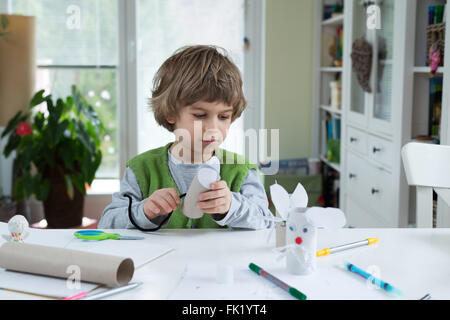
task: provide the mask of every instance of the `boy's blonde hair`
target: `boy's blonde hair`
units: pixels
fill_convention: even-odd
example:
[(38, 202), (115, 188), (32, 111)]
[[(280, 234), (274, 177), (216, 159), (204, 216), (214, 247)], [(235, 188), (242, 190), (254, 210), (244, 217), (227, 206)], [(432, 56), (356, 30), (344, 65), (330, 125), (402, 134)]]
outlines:
[(198, 45), (183, 47), (179, 49), (169, 58), (163, 64), (156, 73), (153, 82), (152, 98), (150, 100), (150, 107), (153, 111), (157, 123), (163, 126), (173, 133), (175, 127), (166, 120), (168, 116), (178, 116), (178, 112), (182, 107), (190, 105), (201, 100), (207, 102), (222, 102), (233, 107), (232, 122), (241, 116), (247, 104), (242, 87), (243, 83), (239, 70), (229, 58), (225, 49), (215, 46)]

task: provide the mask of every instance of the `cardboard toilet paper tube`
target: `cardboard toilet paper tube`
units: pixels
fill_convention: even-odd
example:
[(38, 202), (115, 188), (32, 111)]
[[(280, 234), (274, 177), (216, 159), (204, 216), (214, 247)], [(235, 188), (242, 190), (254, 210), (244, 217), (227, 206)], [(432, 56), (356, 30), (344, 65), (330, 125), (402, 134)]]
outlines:
[(187, 218), (197, 219), (201, 218), (204, 214), (202, 210), (197, 207), (198, 198), (199, 194), (204, 192), (210, 190), (209, 185), (214, 182), (218, 181), (219, 175), (214, 168), (205, 167), (199, 170), (199, 172), (195, 175), (184, 200), (182, 206), (182, 211)]
[(70, 266), (78, 266), (80, 271), (80, 281), (103, 284), (110, 286), (119, 286), (127, 284), (133, 278), (134, 268), (134, 264), (132, 259), (123, 257), (86, 252), (68, 249), (44, 246), (24, 243), (6, 242), (0, 248), (0, 267), (10, 270), (67, 279), (72, 274), (73, 270), (67, 268)]

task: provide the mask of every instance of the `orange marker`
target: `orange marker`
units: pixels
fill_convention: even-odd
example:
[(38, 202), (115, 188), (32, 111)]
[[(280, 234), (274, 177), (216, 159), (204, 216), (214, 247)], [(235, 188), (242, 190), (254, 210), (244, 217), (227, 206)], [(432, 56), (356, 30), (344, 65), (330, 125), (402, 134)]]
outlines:
[(366, 245), (374, 244), (374, 243), (378, 242), (379, 238), (368, 238), (368, 239), (361, 241), (356, 242), (332, 248), (328, 248), (317, 251), (317, 257), (323, 256), (351, 249)]

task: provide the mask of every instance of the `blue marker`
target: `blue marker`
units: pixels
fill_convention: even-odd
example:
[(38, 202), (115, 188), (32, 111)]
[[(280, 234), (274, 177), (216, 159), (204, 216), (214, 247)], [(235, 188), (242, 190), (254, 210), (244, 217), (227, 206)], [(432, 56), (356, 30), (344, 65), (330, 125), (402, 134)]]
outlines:
[(357, 274), (361, 276), (366, 279), (370, 279), (371, 283), (390, 293), (395, 294), (401, 296), (402, 292), (388, 283), (381, 280), (368, 273), (361, 269), (350, 263), (347, 262), (343, 265), (345, 265), (346, 270)]

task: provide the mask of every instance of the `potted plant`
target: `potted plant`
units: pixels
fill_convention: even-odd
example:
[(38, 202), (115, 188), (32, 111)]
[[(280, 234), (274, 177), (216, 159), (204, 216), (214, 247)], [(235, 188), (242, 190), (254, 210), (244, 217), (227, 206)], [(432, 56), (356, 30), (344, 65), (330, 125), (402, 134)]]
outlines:
[(12, 200), (12, 198), (3, 194), (3, 190), (0, 186), (0, 222), (8, 222), (10, 218), (14, 215), (17, 209), (16, 203)]
[(35, 195), (36, 199), (43, 201), (45, 217), (49, 228), (68, 228), (81, 225), (83, 213), (84, 197), (86, 193), (86, 186), (91, 184), (102, 159), (100, 144), (103, 137), (104, 128), (92, 106), (88, 104), (76, 87), (72, 85), (72, 95), (64, 99), (58, 99), (54, 104), (51, 95), (44, 96), (44, 89), (36, 93), (31, 100), (28, 111), (24, 112), (20, 111), (9, 121), (1, 137), (8, 140), (3, 152), (6, 158), (16, 150), (13, 173), (14, 179), (13, 196), (16, 201)]

